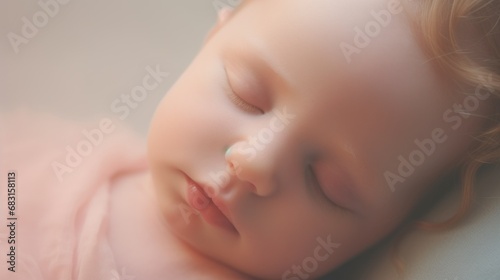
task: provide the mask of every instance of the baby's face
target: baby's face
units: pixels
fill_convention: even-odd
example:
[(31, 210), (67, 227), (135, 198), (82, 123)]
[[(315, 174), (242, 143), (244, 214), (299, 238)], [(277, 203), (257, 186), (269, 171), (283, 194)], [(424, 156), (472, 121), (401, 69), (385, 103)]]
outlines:
[(217, 28), (199, 54), (159, 105), (150, 130), (149, 149), (154, 183), (165, 219), (178, 236), (203, 254), (246, 273), (262, 278), (303, 279), (323, 274), (354, 256), (385, 236), (398, 225), (438, 177), (461, 157), (469, 144), (468, 135), (476, 124), (454, 111), (454, 104), (462, 105), (464, 97), (448, 94), (413, 36), (403, 4), (395, 0), (351, 1), (256, 0), (249, 3), (234, 17)]

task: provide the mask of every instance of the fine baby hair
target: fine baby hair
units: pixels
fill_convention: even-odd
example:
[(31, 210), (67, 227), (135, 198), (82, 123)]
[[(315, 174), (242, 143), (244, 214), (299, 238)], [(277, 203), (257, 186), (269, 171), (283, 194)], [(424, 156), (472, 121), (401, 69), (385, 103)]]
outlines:
[[(455, 215), (443, 223), (433, 224), (422, 222), (415, 223), (420, 228), (431, 230), (438, 230), (447, 229), (454, 225), (466, 215), (472, 201), (476, 176), (481, 167), (498, 163), (500, 159), (499, 85), (500, 57), (500, 2), (491, 0), (479, 1), (470, 0), (442, 1), (427, 1), (412, 1), (418, 5), (418, 11), (414, 19), (414, 31), (420, 40), (422, 46), (429, 58), (429, 63), (433, 63), (442, 76), (456, 86), (454, 94), (463, 94), (464, 100), (462, 106), (455, 106), (454, 110), (463, 114), (463, 118), (476, 117), (483, 118), (486, 122), (480, 134), (473, 136), (474, 142), (470, 149), (455, 168), (459, 172), (452, 175), (459, 175), (459, 180), (462, 190), (462, 201)], [(491, 104), (491, 110), (489, 114), (483, 115), (476, 114), (477, 104), (484, 102)], [(456, 127), (461, 125), (461, 120), (457, 119)]]

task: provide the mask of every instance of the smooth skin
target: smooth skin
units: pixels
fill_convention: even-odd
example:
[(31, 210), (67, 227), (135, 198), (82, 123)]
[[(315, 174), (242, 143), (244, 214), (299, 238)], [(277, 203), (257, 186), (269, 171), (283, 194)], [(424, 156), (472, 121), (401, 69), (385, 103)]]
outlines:
[[(342, 43), (354, 44), (355, 28), (363, 29), (373, 18), (372, 11), (388, 10), (388, 1), (256, 0), (246, 2), (234, 17), (224, 11), (198, 55), (159, 104), (151, 125), (148, 142), (152, 178), (151, 187), (155, 192), (161, 214), (169, 230), (191, 248), (205, 256), (254, 277), (270, 279), (304, 279), (323, 275), (366, 249), (393, 231), (431, 188), (434, 183), (462, 157), (471, 143), (471, 136), (482, 124), (478, 118), (462, 118), (458, 112), (452, 112), (463, 120), (457, 129), (451, 128), (455, 124), (442, 115), (456, 104), (462, 104), (464, 96), (451, 93), (450, 88), (440, 77), (422, 51), (410, 27), (411, 8), (392, 15), (390, 22), (358, 53), (352, 54), (350, 64), (341, 48)], [(186, 176), (207, 187), (226, 207), (236, 231), (229, 231), (208, 223), (195, 209), (190, 209), (187, 196)], [(406, 159), (417, 147), (414, 141), (434, 138), (435, 148), (411, 174), (392, 184), (386, 179), (387, 172), (399, 175), (400, 156)], [(216, 176), (226, 172), (226, 181)]]

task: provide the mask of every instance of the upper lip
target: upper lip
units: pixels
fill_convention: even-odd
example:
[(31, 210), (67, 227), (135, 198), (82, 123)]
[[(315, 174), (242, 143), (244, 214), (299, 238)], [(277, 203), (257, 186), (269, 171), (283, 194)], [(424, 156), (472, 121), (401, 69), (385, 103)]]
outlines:
[(233, 225), (231, 213), (228, 208), (225, 201), (218, 196), (218, 192), (208, 192), (209, 188), (207, 184), (202, 184), (188, 176), (189, 180), (191, 180), (208, 198), (212, 200), (213, 203), (221, 212)]
[(229, 210), (224, 201), (218, 197), (213, 197), (212, 200), (214, 204), (229, 221), (234, 225), (232, 221), (232, 218)]

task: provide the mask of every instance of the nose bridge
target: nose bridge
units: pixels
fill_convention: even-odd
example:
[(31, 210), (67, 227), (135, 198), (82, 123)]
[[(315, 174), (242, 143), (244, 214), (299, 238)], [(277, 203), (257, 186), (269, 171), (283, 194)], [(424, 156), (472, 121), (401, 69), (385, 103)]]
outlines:
[(276, 189), (276, 179), (282, 169), (289, 163), (294, 151), (298, 150), (293, 146), (297, 144), (295, 133), (295, 116), (289, 112), (285, 108), (281, 111), (274, 110), (267, 118), (250, 130), (243, 140), (233, 144), (226, 154), (227, 163), (239, 179), (252, 183), (256, 192), (260, 195), (269, 195)]

